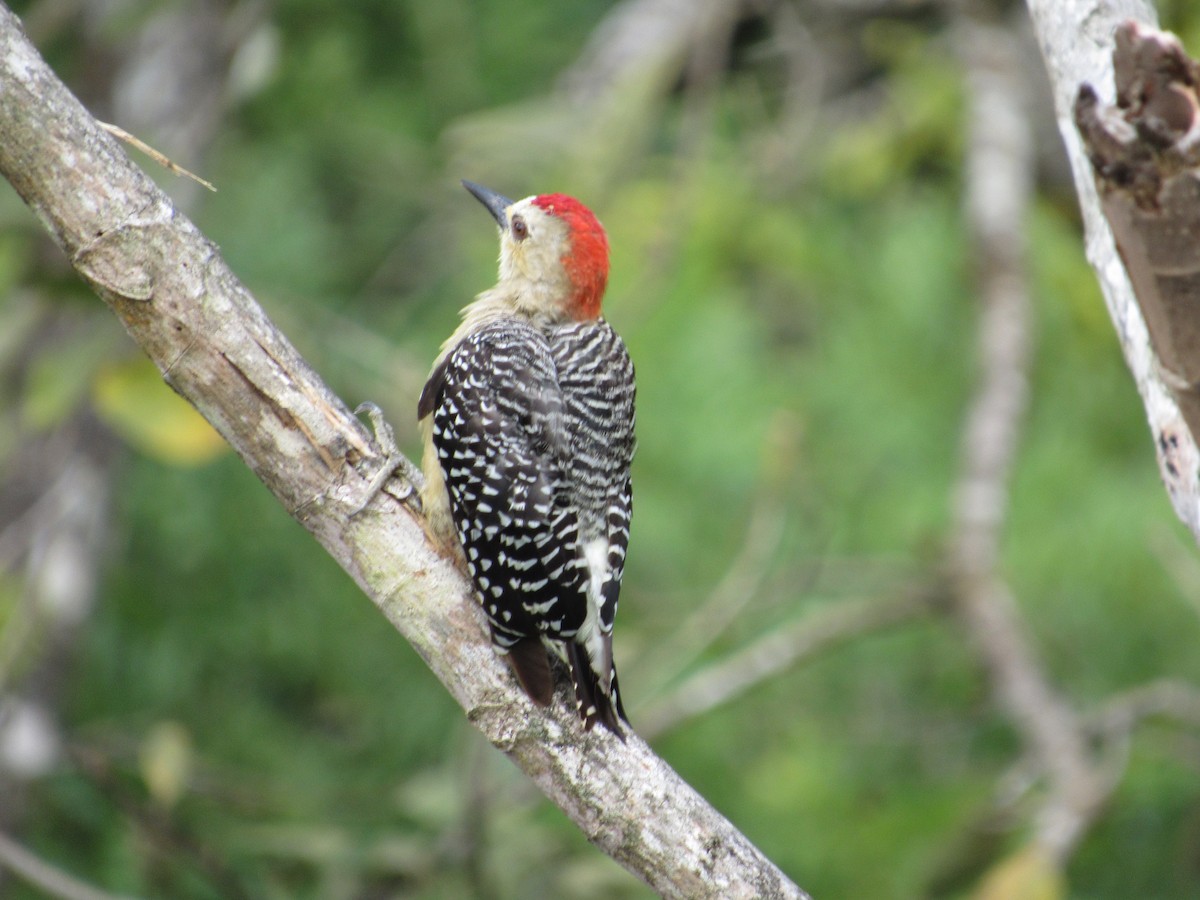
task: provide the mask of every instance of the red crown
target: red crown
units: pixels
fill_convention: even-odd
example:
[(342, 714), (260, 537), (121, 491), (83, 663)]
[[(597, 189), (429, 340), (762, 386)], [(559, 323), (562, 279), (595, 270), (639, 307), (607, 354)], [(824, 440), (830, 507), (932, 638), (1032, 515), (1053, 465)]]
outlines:
[(596, 318), (600, 315), (601, 301), (606, 286), (609, 268), (609, 247), (605, 231), (591, 210), (572, 197), (557, 193), (536, 196), (533, 201), (534, 205), (564, 221), (568, 227), (570, 247), (562, 262), (574, 288), (572, 304), (576, 316), (581, 319)]

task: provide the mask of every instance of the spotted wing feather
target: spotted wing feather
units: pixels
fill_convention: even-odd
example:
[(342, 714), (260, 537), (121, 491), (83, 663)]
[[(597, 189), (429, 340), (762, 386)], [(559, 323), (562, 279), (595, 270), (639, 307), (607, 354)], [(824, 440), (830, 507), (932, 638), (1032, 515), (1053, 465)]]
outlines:
[(448, 357), (442, 374), (441, 397), (434, 409), (433, 436), (451, 500), (452, 513), (470, 571), (498, 648), (505, 651), (523, 637), (543, 634), (561, 639), (579, 627), (585, 612), (585, 572), (573, 553), (578, 524), (573, 510), (561, 501), (566, 495), (562, 461), (570, 449), (563, 419), (564, 401), (546, 339), (539, 331), (521, 323), (505, 322), (483, 328), (463, 341)]

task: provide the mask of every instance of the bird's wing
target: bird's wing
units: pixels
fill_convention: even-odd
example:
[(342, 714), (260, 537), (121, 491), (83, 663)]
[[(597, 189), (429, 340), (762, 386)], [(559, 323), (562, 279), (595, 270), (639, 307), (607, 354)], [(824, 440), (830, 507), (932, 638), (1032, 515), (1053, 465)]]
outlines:
[(542, 635), (569, 639), (580, 626), (586, 613), (586, 571), (576, 553), (578, 521), (566, 495), (562, 461), (571, 450), (564, 417), (564, 401), (546, 339), (532, 326), (504, 322), (486, 326), (468, 337), (448, 355), (441, 378), (440, 395), (433, 409), (433, 439), (451, 499), (452, 513), (470, 571), (498, 646), (505, 650), (523, 637)]

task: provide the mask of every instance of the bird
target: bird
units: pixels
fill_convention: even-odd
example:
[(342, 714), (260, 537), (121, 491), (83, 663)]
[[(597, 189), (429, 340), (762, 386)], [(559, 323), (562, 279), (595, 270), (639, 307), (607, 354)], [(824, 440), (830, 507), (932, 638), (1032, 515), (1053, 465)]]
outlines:
[(613, 659), (612, 635), (629, 538), (632, 507), (631, 463), (635, 452), (635, 370), (625, 343), (600, 312), (609, 272), (609, 243), (603, 226), (583, 202), (561, 193), (537, 194), (517, 201), (468, 180), (461, 184), (491, 213), (501, 231), (498, 281), (461, 311), (461, 324), (443, 344), (420, 396), (417, 413), (424, 440), (422, 503), (429, 535), (467, 569), (487, 620), (494, 649), (508, 659), (525, 693), (540, 707), (551, 704), (555, 685), (550, 653), (567, 663), (585, 732), (599, 723), (623, 741), (622, 720), (628, 726)]

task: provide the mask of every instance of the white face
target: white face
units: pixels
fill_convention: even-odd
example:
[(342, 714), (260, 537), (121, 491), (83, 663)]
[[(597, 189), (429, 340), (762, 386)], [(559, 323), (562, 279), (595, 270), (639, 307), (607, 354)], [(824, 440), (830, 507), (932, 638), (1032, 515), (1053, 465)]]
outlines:
[(534, 197), (529, 197), (512, 204), (506, 211), (508, 226), (501, 235), (500, 280), (518, 290), (523, 301), (547, 309), (561, 307), (571, 294), (572, 286), (561, 261), (568, 251), (568, 226), (563, 220), (533, 204)]

